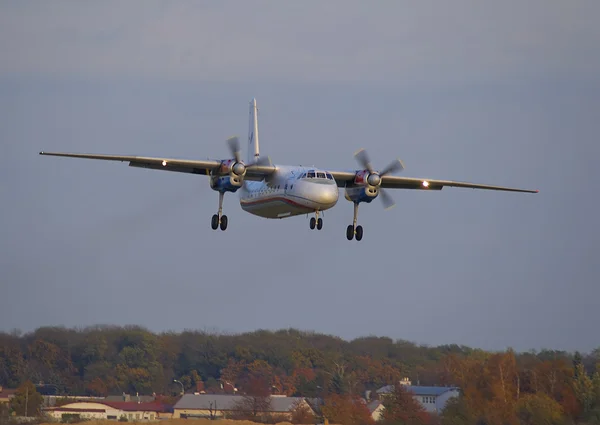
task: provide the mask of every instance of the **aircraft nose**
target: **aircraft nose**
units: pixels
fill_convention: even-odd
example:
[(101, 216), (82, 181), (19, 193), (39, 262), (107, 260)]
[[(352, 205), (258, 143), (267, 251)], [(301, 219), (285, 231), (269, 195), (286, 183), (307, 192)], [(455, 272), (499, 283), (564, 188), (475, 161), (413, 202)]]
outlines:
[(326, 205), (330, 207), (336, 204), (338, 200), (339, 194), (337, 185), (329, 185), (319, 190), (318, 202), (323, 205)]

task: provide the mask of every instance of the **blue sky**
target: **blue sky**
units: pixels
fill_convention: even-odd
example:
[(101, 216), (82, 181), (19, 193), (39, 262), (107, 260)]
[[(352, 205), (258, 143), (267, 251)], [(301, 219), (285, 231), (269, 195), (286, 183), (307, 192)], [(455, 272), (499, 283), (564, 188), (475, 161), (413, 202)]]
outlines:
[[(232, 332), (290, 327), (335, 334), (347, 338), (376, 334), (428, 344), (456, 343), (491, 349), (560, 349), (588, 351), (598, 346), (595, 324), (600, 320), (597, 249), (600, 233), (596, 224), (600, 117), (600, 30), (595, 22), (600, 6), (595, 1), (467, 2), (375, 2), (163, 2), (7, 2), (0, 3), (0, 150), (5, 165), (0, 168), (0, 285), (0, 328), (30, 330), (43, 325), (140, 324), (154, 330), (197, 328)], [(310, 231), (306, 217), (272, 221), (242, 213), (236, 196), (226, 195), (227, 232), (213, 232), (209, 225), (219, 199), (204, 177), (129, 168), (124, 164), (37, 156), (39, 150), (149, 155), (191, 158), (226, 158), (226, 137), (247, 134), (248, 100), (258, 99), (261, 151), (276, 163), (314, 165), (334, 169), (356, 168), (353, 152), (365, 146), (379, 168), (397, 156), (403, 159), (406, 176), (449, 179), (539, 189), (538, 195), (447, 188), (440, 192), (393, 191), (397, 207), (385, 212), (378, 201), (360, 207), (359, 221), (366, 230), (362, 243), (346, 241), (345, 229), (352, 219), (352, 204), (341, 198), (336, 208), (325, 213), (323, 231)]]

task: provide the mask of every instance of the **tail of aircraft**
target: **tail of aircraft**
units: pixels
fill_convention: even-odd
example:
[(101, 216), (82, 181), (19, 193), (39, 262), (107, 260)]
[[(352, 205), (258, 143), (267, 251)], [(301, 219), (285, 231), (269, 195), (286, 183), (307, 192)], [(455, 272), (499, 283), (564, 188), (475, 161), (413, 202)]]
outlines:
[(250, 163), (258, 161), (260, 156), (259, 149), (258, 126), (258, 117), (257, 119), (258, 112), (256, 100), (257, 99), (253, 98), (250, 103), (249, 123), (248, 144), (248, 163)]

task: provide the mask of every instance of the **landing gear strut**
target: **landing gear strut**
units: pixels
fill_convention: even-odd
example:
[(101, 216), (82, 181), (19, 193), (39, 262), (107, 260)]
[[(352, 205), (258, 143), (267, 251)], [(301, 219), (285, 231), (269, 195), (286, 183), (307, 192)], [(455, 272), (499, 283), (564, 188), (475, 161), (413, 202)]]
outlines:
[(352, 240), (355, 236), (357, 241), (361, 241), (363, 236), (363, 229), (361, 225), (357, 225), (358, 208), (359, 204), (354, 202), (354, 211), (353, 224), (347, 227), (346, 235), (348, 240)]
[(220, 227), (222, 231), (226, 230), (228, 222), (227, 216), (222, 214), (224, 194), (224, 192), (219, 192), (219, 205), (218, 214), (214, 214), (212, 217), (211, 224), (212, 229), (215, 230)]
[(323, 226), (323, 222), (322, 218), (319, 217), (319, 210), (315, 211), (315, 217), (311, 217), (309, 225), (311, 229), (315, 229), (316, 226), (317, 230), (321, 230)]

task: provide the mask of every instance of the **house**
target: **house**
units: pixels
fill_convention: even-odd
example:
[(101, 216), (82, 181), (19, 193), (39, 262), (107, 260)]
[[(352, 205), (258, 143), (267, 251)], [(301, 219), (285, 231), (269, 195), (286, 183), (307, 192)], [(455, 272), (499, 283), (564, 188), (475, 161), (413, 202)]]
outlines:
[[(225, 418), (233, 416), (239, 411), (238, 404), (244, 400), (245, 396), (240, 395), (220, 394), (202, 394), (197, 393), (183, 395), (173, 407), (173, 418)], [(314, 411), (310, 405), (303, 397), (290, 397), (273, 395), (269, 397), (270, 399), (270, 408), (265, 413), (278, 416), (282, 419), (290, 420), (293, 411), (300, 405), (314, 415)]]
[(8, 403), (10, 400), (15, 395), (16, 391), (15, 389), (10, 389), (4, 388), (0, 385), (0, 403)]
[(367, 404), (370, 413), (372, 418), (376, 421), (380, 419), (383, 411), (384, 407), (381, 401), (379, 400), (373, 400)]
[[(424, 407), (427, 412), (434, 413), (440, 413), (444, 408), (447, 402), (450, 398), (459, 396), (459, 387), (427, 386), (415, 386), (402, 384), (405, 389), (413, 394), (413, 398), (419, 402)], [(388, 385), (377, 390), (377, 393), (381, 399), (395, 390), (393, 385)]]
[(61, 419), (71, 417), (75, 417), (83, 419), (100, 419), (119, 420), (124, 417), (129, 421), (153, 421), (172, 417), (172, 407), (157, 403), (151, 403), (115, 401), (106, 401), (88, 402), (86, 401), (69, 403), (58, 407), (48, 407), (43, 409), (44, 412), (55, 419)]

